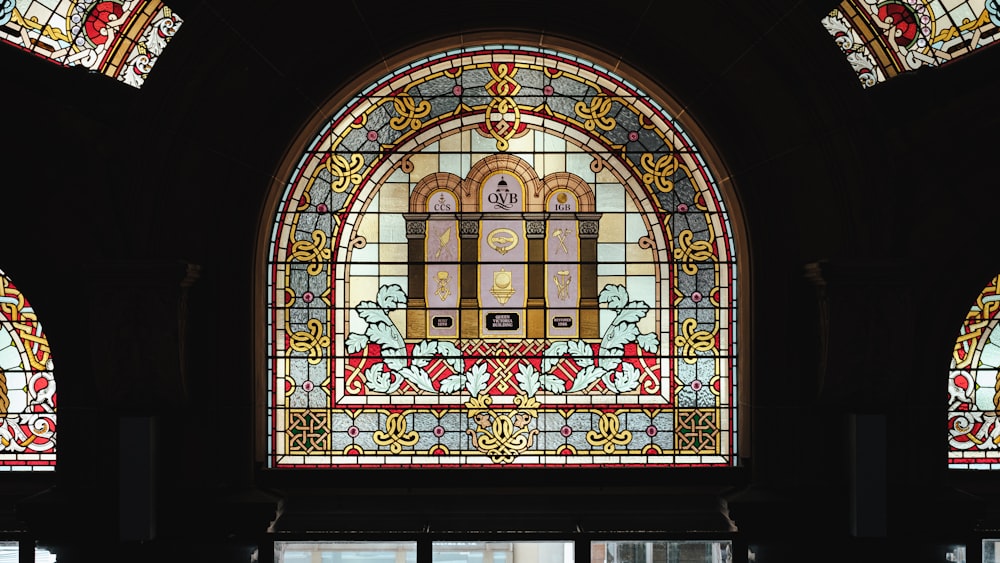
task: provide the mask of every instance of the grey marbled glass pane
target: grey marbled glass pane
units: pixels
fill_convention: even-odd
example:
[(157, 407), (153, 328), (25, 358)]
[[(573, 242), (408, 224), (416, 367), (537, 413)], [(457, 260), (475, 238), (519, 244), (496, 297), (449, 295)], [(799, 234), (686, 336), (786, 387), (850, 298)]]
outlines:
[(439, 439), (439, 443), (447, 448), (451, 451), (468, 448), (468, 436), (466, 433), (468, 419), (464, 412), (444, 414), (439, 421), (439, 425), (446, 430)]
[[(488, 69), (481, 68), (477, 69), (465, 69), (458, 78), (465, 91), (477, 88), (482, 88), (491, 80)], [(475, 94), (484, 94), (483, 89)]]
[(683, 361), (679, 361), (676, 363), (675, 374), (678, 380), (684, 385), (688, 385), (698, 377), (697, 368), (697, 364), (690, 364)]
[(569, 97), (578, 100), (592, 95), (597, 92), (588, 85), (576, 79), (564, 75), (558, 78), (552, 80), (551, 84), (556, 94)]
[(651, 129), (638, 129), (639, 135), (638, 143), (644, 148), (646, 152), (655, 152), (665, 150), (667, 148), (663, 139), (658, 132)]
[(544, 86), (545, 80), (542, 71), (533, 69), (521, 68), (518, 72), (515, 78), (522, 85), (522, 89), (540, 89)]
[(694, 402), (696, 407), (713, 407), (718, 405), (718, 397), (708, 389), (708, 385), (695, 392), (695, 397)]
[(431, 111), (426, 119), (430, 119), (453, 112), (458, 106), (460, 100), (456, 97), (450, 95), (446, 97), (438, 97), (430, 99), (431, 107)]
[(658, 414), (653, 418), (652, 425), (658, 429), (656, 435), (652, 437), (652, 443), (665, 450), (674, 448), (673, 439), (673, 416), (672, 412)]
[(527, 91), (522, 90), (516, 98), (517, 105), (532, 107), (532, 108), (537, 107), (545, 102), (546, 98), (540, 92), (532, 90)]
[[(330, 437), (330, 447), (331, 451), (338, 452), (343, 451), (348, 446), (354, 443), (354, 439), (347, 435), (346, 427), (343, 429), (331, 430)], [(334, 415), (333, 420), (345, 419), (350, 419), (345, 415)]]
[(338, 152), (349, 152), (351, 153), (360, 152), (361, 147), (367, 142), (367, 132), (363, 129), (354, 129), (347, 133), (338, 148)]
[(408, 425), (408, 430), (414, 431), (418, 433), (419, 437), (417, 442), (413, 449), (420, 451), (427, 450), (438, 443), (438, 438), (434, 435), (433, 430), (438, 424), (437, 417), (429, 413), (415, 413), (406, 417)]
[(639, 124), (638, 115), (626, 107), (616, 104), (617, 112), (616, 110), (615, 116), (616, 122), (619, 129), (626, 134), (631, 131), (640, 132), (640, 139), (643, 137), (641, 132), (645, 131)]
[[(452, 96), (453, 87), (456, 83), (455, 79), (445, 76), (439, 76), (410, 89), (409, 92), (413, 97), (429, 98), (443, 96)], [(432, 111), (431, 116), (441, 115)]]
[(627, 412), (619, 416), (624, 419), (624, 429), (645, 435), (647, 429), (651, 423), (650, 417), (646, 413), (640, 412)]
[(561, 95), (558, 94), (547, 97), (547, 104), (552, 111), (558, 114), (566, 115), (572, 118), (575, 114), (574, 105), (579, 100)]
[(683, 408), (691, 408), (696, 406), (695, 397), (695, 392), (689, 387), (683, 387), (677, 393), (677, 406)]

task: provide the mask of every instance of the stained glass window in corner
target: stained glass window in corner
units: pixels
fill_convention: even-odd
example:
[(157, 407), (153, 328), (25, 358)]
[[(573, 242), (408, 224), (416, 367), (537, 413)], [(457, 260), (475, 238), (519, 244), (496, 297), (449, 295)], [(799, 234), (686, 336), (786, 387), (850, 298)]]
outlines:
[(996, 328), (1000, 319), (1000, 274), (985, 288), (967, 315), (955, 344), (949, 377), (949, 412), (948, 417), (949, 467), (959, 469), (1000, 469), (1000, 421), (997, 414), (1000, 409), (1000, 331)]
[(269, 464), (273, 467), (348, 467), (732, 465), (735, 459), (737, 277), (734, 231), (708, 163), (683, 127), (662, 105), (622, 77), (578, 57), (524, 45), (467, 47), (415, 61), (370, 84), (330, 116), (305, 149), (285, 187), (271, 231), (267, 276)]
[(53, 469), (56, 461), (56, 387), (48, 342), (31, 305), (5, 274), (0, 270), (0, 414), (0, 471), (37, 471)]
[(864, 87), (870, 87), (902, 73), (941, 65), (995, 43), (1000, 36), (1000, 0), (844, 0), (821, 21), (839, 46)]
[(159, 57), (182, 23), (181, 19), (167, 6), (156, 0), (0, 0), (0, 40), (66, 67), (82, 67), (116, 79), (136, 88), (140, 88)]

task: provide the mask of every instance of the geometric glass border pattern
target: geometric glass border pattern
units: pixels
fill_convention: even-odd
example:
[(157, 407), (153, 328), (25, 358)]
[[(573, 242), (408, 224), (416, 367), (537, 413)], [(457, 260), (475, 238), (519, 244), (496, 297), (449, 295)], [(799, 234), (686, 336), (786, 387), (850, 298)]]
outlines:
[(996, 330), (1000, 317), (1000, 274), (987, 285), (971, 308), (961, 328), (954, 349), (949, 376), (949, 410), (948, 417), (949, 467), (959, 469), (1000, 469), (1000, 424), (997, 414), (1000, 409), (1000, 330)]
[(867, 88), (903, 73), (941, 65), (994, 43), (1000, 35), (1000, 3), (996, 0), (844, 0), (822, 20), (822, 24), (833, 37), (857, 75), (863, 87)]
[(0, 5), (0, 40), (65, 67), (80, 67), (100, 73), (136, 88), (140, 88), (159, 57), (182, 23), (180, 18), (158, 0), (1, 0)]
[(520, 44), (466, 46), (416, 60), (367, 85), (328, 117), (296, 160), (271, 222), (266, 275), (268, 465), (273, 468), (575, 466), (732, 466), (736, 461), (737, 265), (733, 227), (711, 169), (683, 125), (656, 100), (617, 73), (575, 55)]
[(4, 273), (0, 270), (0, 471), (41, 471), (54, 469), (56, 458), (56, 412), (57, 396), (49, 345), (41, 326), (29, 302)]

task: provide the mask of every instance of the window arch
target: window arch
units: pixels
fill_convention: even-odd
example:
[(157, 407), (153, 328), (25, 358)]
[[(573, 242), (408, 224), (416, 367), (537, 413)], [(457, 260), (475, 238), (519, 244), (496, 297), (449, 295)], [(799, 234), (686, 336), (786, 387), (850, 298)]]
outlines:
[(1000, 422), (997, 417), (1000, 406), (1000, 330), (996, 330), (1000, 317), (1000, 274), (986, 286), (967, 315), (955, 344), (949, 377), (949, 467), (963, 469), (1000, 469)]
[(158, 58), (183, 22), (170, 8), (158, 0), (92, 0), (88, 1), (66, 0), (23, 0), (0, 2), (0, 41), (4, 42), (66, 67), (82, 67), (90, 71), (98, 72), (135, 88), (141, 87)]
[(737, 224), (714, 177), (722, 165), (693, 141), (698, 131), (668, 108), (667, 95), (652, 96), (621, 75), (578, 55), (520, 44), (478, 44), (404, 62), (333, 107), (290, 159), (267, 236), (266, 334), (267, 338), (267, 459), (269, 467), (637, 466), (729, 466), (736, 462)]
[(844, 0), (822, 20), (825, 29), (832, 35), (865, 89), (903, 73), (941, 65), (986, 46), (994, 44), (1000, 34), (1000, 3), (996, 0), (961, 0), (949, 2), (934, 0), (881, 1), (873, 0)]
[(0, 270), (0, 385), (0, 471), (37, 471), (54, 469), (56, 458), (56, 413), (57, 395), (49, 344), (32, 306), (6, 275)]

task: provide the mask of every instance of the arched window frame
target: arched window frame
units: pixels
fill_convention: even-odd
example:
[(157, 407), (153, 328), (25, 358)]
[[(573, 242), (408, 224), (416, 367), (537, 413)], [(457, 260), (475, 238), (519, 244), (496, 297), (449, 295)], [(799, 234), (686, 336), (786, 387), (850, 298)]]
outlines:
[(948, 439), (949, 443), (948, 466), (953, 469), (1000, 469), (1000, 421), (997, 416), (1000, 406), (1000, 330), (996, 330), (1000, 319), (1000, 275), (996, 275), (982, 291), (968, 313), (961, 327), (953, 351), (948, 380), (949, 411), (948, 416)]
[(32, 305), (4, 272), (0, 270), (0, 471), (50, 471), (55, 469), (57, 428), (56, 421), (57, 394), (50, 346)]
[[(696, 173), (703, 175), (703, 184), (698, 187), (704, 191), (706, 184), (721, 212), (714, 221), (717, 232), (723, 233), (721, 245), (726, 249), (726, 256), (734, 260), (739, 255), (741, 262), (741, 273), (739, 278), (732, 276), (733, 287), (729, 288), (729, 297), (747, 296), (747, 272), (749, 254), (746, 250), (746, 238), (736, 196), (729, 176), (719, 158), (691, 118), (663, 91), (648, 83), (643, 83), (643, 90), (637, 90), (639, 97), (654, 100), (666, 121), (645, 126), (675, 127), (673, 139), (687, 147), (699, 147), (684, 156), (691, 159), (684, 164), (695, 163)], [(269, 245), (282, 229), (282, 219), (275, 223), (269, 221), (272, 211), (280, 206), (288, 206), (294, 198), (289, 191), (296, 182), (287, 183), (287, 179), (300, 173), (303, 167), (315, 166), (307, 162), (310, 154), (317, 149), (326, 150), (316, 143), (316, 131), (326, 131), (329, 120), (327, 116), (334, 115), (334, 122), (340, 117), (338, 113), (355, 117), (363, 128), (365, 119), (357, 112), (355, 104), (389, 82), (378, 82), (384, 72), (373, 71), (341, 91), (341, 97), (335, 98), (304, 127), (302, 133), (290, 149), (284, 164), (278, 173), (267, 205), (259, 241), (261, 252), (265, 259), (260, 266), (264, 273), (257, 286), (260, 303), (268, 303), (268, 284), (274, 280), (275, 261), (268, 262)], [(707, 465), (730, 466), (737, 463), (738, 456), (746, 456), (749, 451), (744, 433), (737, 432), (739, 422), (735, 415), (737, 403), (745, 403), (748, 391), (746, 372), (743, 366), (749, 365), (748, 354), (745, 345), (747, 341), (745, 320), (750, 305), (745, 298), (727, 309), (730, 318), (726, 328), (730, 333), (730, 343), (739, 340), (742, 344), (738, 361), (733, 359), (730, 373), (732, 377), (739, 371), (741, 386), (734, 385), (726, 390), (728, 405), (725, 409), (727, 440), (725, 455), (720, 456), (663, 461), (647, 461), (644, 465), (682, 466), (689, 465)], [(258, 405), (262, 414), (258, 420), (258, 451), (260, 459), (273, 467), (275, 463), (269, 440), (276, 423), (276, 412), (270, 400), (274, 395), (278, 380), (271, 379), (266, 365), (262, 365), (260, 383), (258, 387)], [(267, 328), (269, 323), (277, 322), (278, 308), (266, 304), (261, 309), (258, 341), (262, 346), (262, 356), (273, 355), (274, 333)], [(579, 45), (548, 40), (543, 50), (556, 49), (562, 53), (568, 63), (575, 61), (577, 56), (565, 54), (587, 52), (585, 60), (595, 61), (608, 60), (603, 55), (591, 53)], [(344, 256), (337, 257), (336, 252), (324, 253), (323, 241), (312, 241), (317, 248), (308, 260), (318, 263), (329, 261), (335, 263)], [(639, 76), (618, 61), (613, 72), (596, 64), (594, 68), (610, 76)], [(422, 58), (411, 53), (395, 58), (389, 68), (395, 66), (404, 67)], [(301, 331), (297, 332), (312, 344), (305, 347), (326, 346), (320, 331), (308, 337)], [(597, 112), (592, 115), (595, 128), (600, 129), (601, 108), (583, 106), (582, 112)], [(663, 172), (656, 170), (656, 161), (649, 161), (647, 171), (656, 181), (665, 181), (669, 183), (669, 178), (662, 177), (655, 179)], [(414, 142), (418, 144), (434, 142), (430, 136), (414, 135)], [(465, 39), (465, 45), (492, 45), (495, 49), (499, 44), (490, 44), (488, 39), (481, 42)], [(523, 39), (522, 45), (539, 45), (538, 38)], [(399, 318), (394, 324), (401, 325), (406, 323), (402, 311), (397, 311)], [(314, 463), (300, 462), (289, 465), (296, 467), (313, 467)], [(414, 106), (410, 120), (419, 119), (416, 114), (422, 109)], [(494, 135), (498, 146), (510, 140)], [(460, 178), (448, 181), (460, 186), (464, 180)], [(327, 432), (324, 428), (325, 422), (319, 422), (320, 432)], [(398, 167), (406, 165), (405, 159), (394, 164)], [(430, 48), (423, 51), (438, 52), (446, 50)], [(336, 334), (336, 338), (349, 337), (349, 334)], [(671, 211), (682, 213), (687, 210), (679, 208)], [(298, 204), (309, 206), (308, 202), (298, 200)], [(409, 107), (407, 100), (403, 99), (403, 108)], [(295, 338), (292, 333), (279, 338)], [(444, 57), (453, 56), (456, 51), (451, 51)], [(508, 33), (504, 39), (513, 42)], [(728, 352), (735, 354), (735, 345)], [(688, 334), (688, 344), (694, 343)], [(741, 319), (739, 325), (735, 321), (737, 316)], [(728, 204), (721, 205), (723, 198)], [(304, 241), (307, 247), (311, 241)], [(682, 295), (679, 299), (691, 297)], [(264, 362), (274, 360), (273, 356)], [(330, 385), (325, 380), (322, 385)]]

